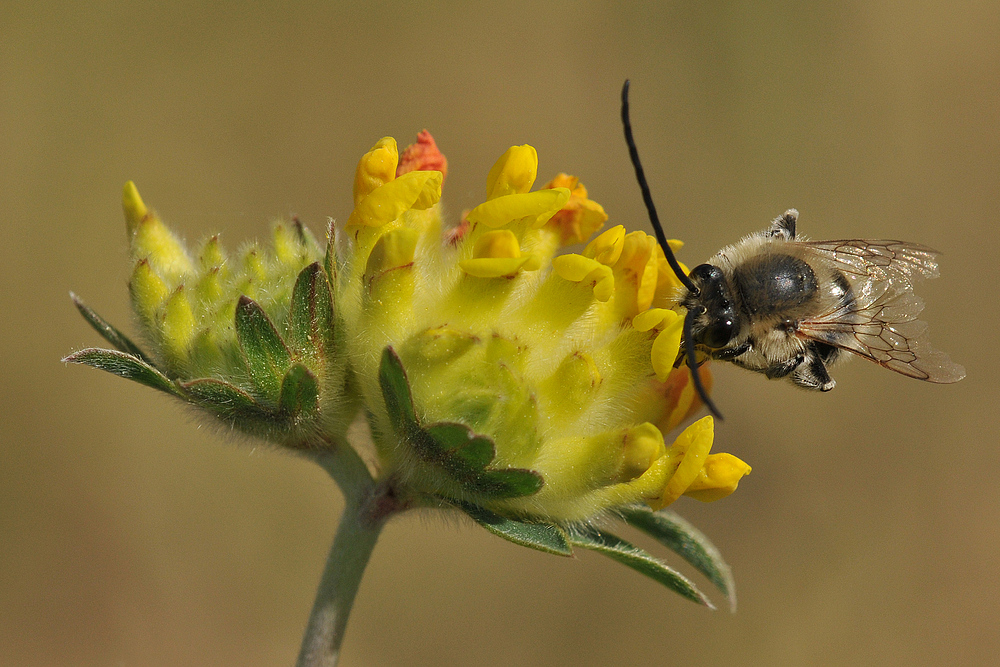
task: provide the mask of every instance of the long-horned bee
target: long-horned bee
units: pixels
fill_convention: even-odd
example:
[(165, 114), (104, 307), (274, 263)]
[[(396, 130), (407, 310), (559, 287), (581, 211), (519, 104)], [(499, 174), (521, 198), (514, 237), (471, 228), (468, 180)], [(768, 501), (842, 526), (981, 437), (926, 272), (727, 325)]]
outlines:
[(670, 265), (683, 285), (680, 304), (685, 310), (682, 352), (677, 363), (688, 362), (697, 391), (712, 413), (722, 418), (702, 386), (697, 368), (699, 357), (725, 360), (773, 379), (787, 378), (800, 387), (828, 392), (836, 386), (827, 369), (849, 352), (909, 377), (937, 383), (953, 383), (965, 377), (965, 369), (940, 352), (931, 349), (926, 338), (926, 324), (916, 319), (924, 304), (912, 291), (916, 279), (938, 277), (937, 251), (919, 244), (890, 240), (860, 240), (808, 241), (796, 236), (797, 211), (792, 208), (774, 220), (769, 229), (749, 235), (685, 274), (670, 250), (651, 197), (631, 131), (627, 80), (622, 91), (622, 119), (630, 155), (655, 234)]

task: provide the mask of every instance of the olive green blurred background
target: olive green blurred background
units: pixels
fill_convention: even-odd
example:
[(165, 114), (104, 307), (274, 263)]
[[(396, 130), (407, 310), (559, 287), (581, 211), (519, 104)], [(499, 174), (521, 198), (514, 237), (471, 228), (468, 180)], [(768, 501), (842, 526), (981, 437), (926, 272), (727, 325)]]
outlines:
[(995, 3), (859, 3), (849, 3), (280, 3), (148, 3), (4, 3), (0, 10), (0, 374), (0, 665), (287, 665), (293, 662), (341, 503), (336, 487), (317, 467), (265, 447), (235, 442), (161, 394), (96, 371), (58, 363), (69, 352), (101, 342), (70, 305), (69, 290), (131, 332), (120, 185), (133, 178), (148, 203), (190, 240), (220, 229), (230, 247), (265, 233), (270, 219), (295, 213), (320, 234), (327, 218), (347, 216), (355, 161), (379, 137), (391, 133), (403, 146), (428, 127), (451, 162), (443, 201), (453, 215), (481, 201), (491, 163), (512, 143), (531, 143), (539, 150), (541, 183), (562, 169), (579, 176), (617, 224), (649, 230), (621, 136), (617, 100), (623, 78), (631, 77), (635, 131), (667, 232), (688, 241), (680, 258), (691, 266), (795, 205), (801, 231), (814, 238), (878, 237), (920, 241), (944, 251), (941, 279), (921, 285), (934, 344), (968, 367), (969, 377), (954, 387), (922, 384), (858, 360), (838, 369), (832, 394), (812, 394), (730, 367), (716, 369), (716, 397), (727, 417), (715, 441), (755, 467), (736, 495), (713, 505), (682, 499), (675, 507), (714, 539), (735, 570), (739, 613), (706, 611), (593, 553), (567, 560), (519, 549), (453, 517), (405, 516), (389, 525), (366, 574), (347, 635), (342, 665), (872, 664), (986, 664), (1000, 649), (1000, 493), (997, 415), (1000, 174), (1000, 6)]

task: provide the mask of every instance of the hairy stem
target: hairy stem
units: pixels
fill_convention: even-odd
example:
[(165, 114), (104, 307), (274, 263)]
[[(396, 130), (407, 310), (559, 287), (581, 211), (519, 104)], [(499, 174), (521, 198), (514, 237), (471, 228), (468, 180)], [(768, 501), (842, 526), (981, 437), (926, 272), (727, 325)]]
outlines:
[(341, 442), (329, 450), (313, 457), (336, 481), (344, 494), (346, 503), (332, 547), (329, 553), (297, 661), (297, 667), (333, 667), (337, 662), (349, 615), (364, 571), (382, 528), (392, 511), (385, 511), (385, 488), (374, 481), (362, 459), (347, 442)]

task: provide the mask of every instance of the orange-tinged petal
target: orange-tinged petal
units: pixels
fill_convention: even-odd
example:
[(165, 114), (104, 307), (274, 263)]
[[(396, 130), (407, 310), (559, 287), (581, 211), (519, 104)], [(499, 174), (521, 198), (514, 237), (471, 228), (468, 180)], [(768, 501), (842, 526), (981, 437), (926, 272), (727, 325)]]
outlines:
[(442, 173), (442, 181), (447, 175), (447, 160), (441, 152), (431, 134), (426, 130), (422, 130), (417, 136), (417, 142), (406, 147), (400, 156), (398, 165), (395, 172), (396, 178), (411, 171), (438, 171)]
[(575, 177), (561, 173), (543, 188), (567, 188), (570, 192), (570, 197), (566, 205), (554, 214), (547, 224), (551, 228), (558, 229), (561, 245), (569, 245), (583, 242), (604, 225), (608, 217), (601, 205), (587, 197), (587, 190)]

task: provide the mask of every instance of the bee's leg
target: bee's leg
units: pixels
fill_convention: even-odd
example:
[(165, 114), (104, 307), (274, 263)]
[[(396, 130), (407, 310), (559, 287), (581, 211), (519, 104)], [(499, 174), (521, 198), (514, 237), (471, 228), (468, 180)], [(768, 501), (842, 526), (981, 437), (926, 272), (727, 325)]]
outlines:
[(731, 348), (714, 351), (711, 354), (713, 359), (729, 361), (748, 352), (752, 346), (749, 340), (744, 342), (744, 343), (738, 346)]
[[(836, 383), (830, 376), (826, 366), (827, 361), (832, 362), (839, 351), (831, 346), (814, 343), (809, 346), (805, 359), (795, 370), (791, 378), (796, 385), (806, 388), (825, 392), (833, 389)], [(820, 349), (818, 345), (822, 345), (824, 349)]]
[(817, 353), (822, 360), (824, 365), (828, 367), (840, 358), (841, 354), (841, 349), (822, 342), (813, 342), (812, 345), (815, 349)]
[(785, 213), (774, 220), (768, 232), (769, 236), (779, 236), (790, 241), (795, 239), (796, 233), (796, 223), (799, 212), (795, 209), (788, 209)]
[(777, 379), (786, 377), (806, 362), (806, 355), (801, 353), (786, 361), (778, 363), (763, 369), (765, 376), (770, 379)]

